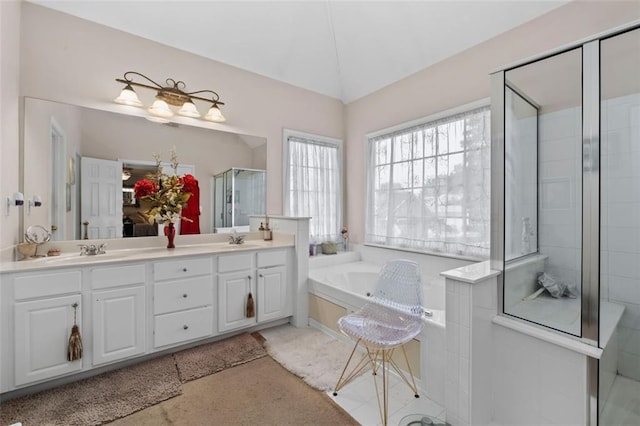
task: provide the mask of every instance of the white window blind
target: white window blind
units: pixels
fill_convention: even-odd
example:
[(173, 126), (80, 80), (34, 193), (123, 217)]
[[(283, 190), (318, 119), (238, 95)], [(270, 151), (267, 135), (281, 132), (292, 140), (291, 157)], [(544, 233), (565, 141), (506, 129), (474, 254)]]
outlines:
[(368, 196), (366, 242), (396, 247), (484, 258), (489, 256), (490, 230), (490, 114), (489, 106), (477, 109), (369, 139)]
[(285, 154), (284, 211), (286, 215), (302, 217), (311, 217), (310, 224), (310, 237), (311, 241), (321, 242), (330, 240), (337, 241), (341, 226), (342, 214), (341, 145), (340, 141), (320, 137), (314, 138), (310, 135), (303, 136), (296, 134), (285, 133)]

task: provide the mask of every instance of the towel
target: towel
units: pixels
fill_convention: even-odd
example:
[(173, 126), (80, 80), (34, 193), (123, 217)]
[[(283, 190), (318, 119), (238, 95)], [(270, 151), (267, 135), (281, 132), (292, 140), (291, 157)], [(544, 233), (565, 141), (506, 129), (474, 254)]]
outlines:
[(182, 216), (188, 220), (181, 220), (180, 233), (181, 235), (190, 234), (200, 234), (199, 219), (200, 212), (199, 193), (199, 187), (197, 179), (193, 175), (185, 174), (183, 178), (183, 191), (191, 193), (191, 195), (182, 211)]
[(574, 286), (570, 286), (563, 282), (555, 278), (544, 272), (543, 272), (538, 275), (537, 279), (538, 283), (544, 287), (554, 298), (559, 298), (563, 296), (566, 296), (570, 298), (577, 298), (577, 292)]

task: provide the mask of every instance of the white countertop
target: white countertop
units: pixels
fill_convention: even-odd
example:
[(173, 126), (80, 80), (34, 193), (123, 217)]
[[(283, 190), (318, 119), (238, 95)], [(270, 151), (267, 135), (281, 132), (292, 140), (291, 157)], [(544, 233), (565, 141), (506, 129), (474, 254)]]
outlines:
[[(209, 242), (199, 241), (189, 244), (180, 244), (176, 241), (176, 248), (168, 249), (163, 246), (123, 248), (119, 247), (111, 249), (107, 246), (106, 253), (97, 255), (80, 255), (78, 251), (64, 251), (60, 256), (48, 256), (16, 261), (2, 262), (0, 266), (0, 272), (18, 272), (45, 269), (69, 267), (78, 267), (97, 264), (104, 264), (145, 260), (160, 260), (188, 256), (212, 254), (220, 254), (294, 246), (294, 239), (292, 235), (280, 234), (271, 241), (266, 241), (259, 239), (246, 239), (244, 244), (238, 245), (232, 245), (225, 241), (219, 241)], [(84, 244), (98, 244), (102, 241), (93, 241), (84, 240), (78, 241), (73, 245)], [(123, 240), (117, 240), (119, 244), (113, 246), (122, 246)], [(103, 240), (110, 244), (113, 240)]]
[(492, 270), (490, 267), (490, 261), (484, 261), (482, 262), (476, 263), (469, 265), (442, 272), (440, 275), (455, 280), (475, 284), (493, 277), (499, 275), (499, 271)]

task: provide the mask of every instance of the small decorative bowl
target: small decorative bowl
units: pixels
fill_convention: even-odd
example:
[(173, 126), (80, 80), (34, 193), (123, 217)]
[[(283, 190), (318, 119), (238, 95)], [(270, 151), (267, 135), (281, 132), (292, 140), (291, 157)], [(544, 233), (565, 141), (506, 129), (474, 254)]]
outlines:
[(34, 256), (35, 256), (38, 244), (32, 243), (21, 243), (17, 245), (17, 251), (23, 256), (22, 260), (26, 260), (30, 259)]

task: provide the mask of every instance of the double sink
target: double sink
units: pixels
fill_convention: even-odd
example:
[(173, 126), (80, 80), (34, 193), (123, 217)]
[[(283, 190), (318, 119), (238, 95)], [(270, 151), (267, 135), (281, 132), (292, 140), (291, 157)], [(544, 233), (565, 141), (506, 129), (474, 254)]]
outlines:
[(169, 249), (162, 247), (140, 248), (115, 249), (111, 250), (107, 249), (106, 253), (91, 255), (81, 255), (78, 253), (64, 253), (58, 256), (51, 256), (35, 260), (35, 262), (41, 262), (47, 265), (80, 264), (89, 263), (96, 263), (142, 259), (157, 256), (161, 254), (166, 255), (181, 255), (232, 252), (272, 247), (272, 242), (252, 241), (242, 244), (216, 243), (179, 245), (173, 249)]

